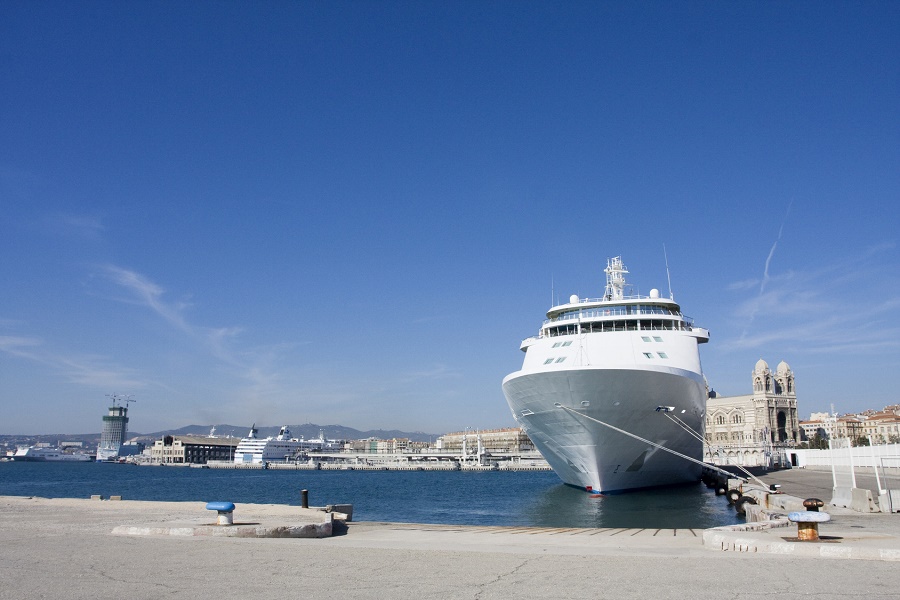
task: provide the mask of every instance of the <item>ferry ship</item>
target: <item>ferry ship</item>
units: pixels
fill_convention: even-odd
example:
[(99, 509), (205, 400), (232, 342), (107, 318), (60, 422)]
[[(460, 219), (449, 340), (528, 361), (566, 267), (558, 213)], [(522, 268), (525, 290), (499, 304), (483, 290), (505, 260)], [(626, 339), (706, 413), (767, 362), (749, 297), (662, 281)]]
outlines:
[(58, 448), (50, 448), (30, 446), (26, 447), (19, 447), (12, 457), (14, 461), (56, 462), (84, 462), (91, 461), (92, 457), (87, 454), (66, 452)]
[(247, 437), (241, 439), (235, 451), (234, 463), (243, 464), (250, 463), (257, 464), (271, 462), (285, 462), (297, 459), (303, 452), (330, 449), (336, 444), (325, 440), (322, 434), (319, 439), (306, 440), (293, 438), (287, 426), (282, 426), (277, 436), (262, 438), (257, 437), (258, 432), (254, 423)]
[(701, 368), (699, 345), (709, 341), (709, 331), (695, 326), (672, 297), (664, 299), (656, 288), (648, 296), (625, 295), (627, 271), (620, 256), (607, 260), (605, 293), (601, 299), (570, 297), (569, 302), (550, 308), (538, 334), (520, 343), (525, 356), (522, 368), (504, 378), (502, 388), (514, 417), (559, 477), (566, 483), (595, 493), (621, 491), (676, 484), (699, 479), (702, 466), (702, 440), (708, 387)]

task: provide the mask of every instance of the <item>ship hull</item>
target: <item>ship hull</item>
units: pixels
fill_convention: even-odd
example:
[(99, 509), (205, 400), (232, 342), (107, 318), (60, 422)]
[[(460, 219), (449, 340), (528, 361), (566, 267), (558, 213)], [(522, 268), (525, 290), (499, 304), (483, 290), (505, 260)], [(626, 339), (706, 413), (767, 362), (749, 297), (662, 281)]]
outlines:
[[(673, 453), (677, 453), (698, 461), (702, 460), (702, 441), (672, 420), (678, 418), (690, 429), (702, 436), (707, 385), (700, 374), (680, 369), (582, 368), (531, 373), (521, 371), (510, 375), (503, 381), (503, 390), (513, 415), (554, 470), (565, 483), (597, 492), (623, 491), (689, 482), (699, 479), (701, 465)], [(672, 407), (671, 411), (658, 410), (657, 407)]]

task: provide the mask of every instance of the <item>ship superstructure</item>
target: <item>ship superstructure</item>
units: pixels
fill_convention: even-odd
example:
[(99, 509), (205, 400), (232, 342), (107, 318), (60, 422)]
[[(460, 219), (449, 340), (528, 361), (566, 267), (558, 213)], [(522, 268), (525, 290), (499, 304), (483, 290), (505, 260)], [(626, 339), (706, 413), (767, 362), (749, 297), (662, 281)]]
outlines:
[(648, 296), (625, 295), (627, 270), (619, 256), (607, 261), (605, 294), (600, 299), (570, 297), (569, 302), (550, 308), (538, 334), (520, 343), (525, 355), (522, 368), (504, 378), (502, 389), (515, 418), (557, 474), (566, 483), (596, 492), (627, 490), (686, 482), (699, 477), (707, 386), (702, 373), (698, 345), (709, 340), (709, 331), (694, 326), (673, 298), (665, 298), (654, 288)]

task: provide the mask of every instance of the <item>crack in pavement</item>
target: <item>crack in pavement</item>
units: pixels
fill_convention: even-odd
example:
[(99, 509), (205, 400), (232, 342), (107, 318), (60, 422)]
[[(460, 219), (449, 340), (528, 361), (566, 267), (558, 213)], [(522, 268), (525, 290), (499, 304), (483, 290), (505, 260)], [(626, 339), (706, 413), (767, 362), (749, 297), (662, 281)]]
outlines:
[(476, 593), (474, 597), (475, 600), (479, 600), (482, 596), (482, 594), (486, 592), (488, 587), (500, 583), (505, 579), (517, 574), (524, 567), (535, 560), (535, 558), (525, 558), (522, 562), (506, 573), (501, 573), (496, 576), (493, 581), (487, 582), (479, 585)]

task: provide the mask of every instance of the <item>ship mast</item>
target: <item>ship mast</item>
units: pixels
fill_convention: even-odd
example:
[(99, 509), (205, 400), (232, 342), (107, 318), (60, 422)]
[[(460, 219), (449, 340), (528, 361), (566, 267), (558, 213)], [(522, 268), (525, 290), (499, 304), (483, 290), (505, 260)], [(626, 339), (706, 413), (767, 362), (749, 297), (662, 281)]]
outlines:
[(607, 266), (604, 270), (607, 280), (604, 298), (606, 301), (623, 299), (623, 291), (626, 284), (624, 275), (628, 273), (627, 269), (623, 264), (620, 256), (609, 259)]

